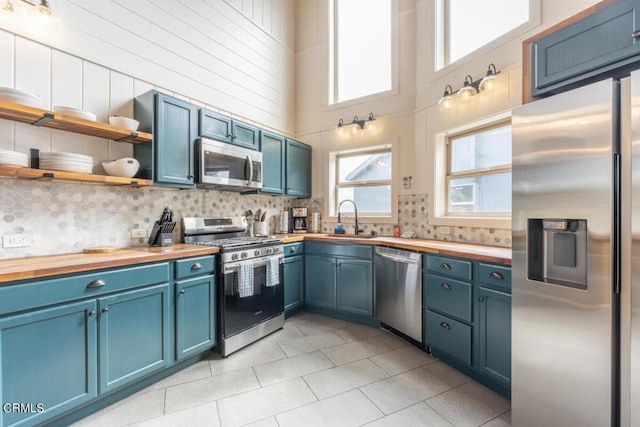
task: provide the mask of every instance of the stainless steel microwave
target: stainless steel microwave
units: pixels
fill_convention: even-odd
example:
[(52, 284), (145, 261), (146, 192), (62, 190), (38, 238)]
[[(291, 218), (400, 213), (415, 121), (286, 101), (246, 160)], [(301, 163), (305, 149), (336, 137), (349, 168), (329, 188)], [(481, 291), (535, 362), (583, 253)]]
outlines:
[(262, 153), (233, 145), (205, 138), (198, 138), (196, 142), (198, 171), (197, 187), (234, 191), (244, 191), (263, 188), (262, 177)]

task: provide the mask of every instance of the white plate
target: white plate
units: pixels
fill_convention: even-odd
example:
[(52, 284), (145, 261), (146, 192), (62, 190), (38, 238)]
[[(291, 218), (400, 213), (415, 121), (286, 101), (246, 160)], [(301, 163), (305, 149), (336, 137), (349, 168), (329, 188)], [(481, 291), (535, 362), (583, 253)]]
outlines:
[(57, 170), (73, 172), (92, 173), (93, 169), (92, 167), (83, 166), (79, 166), (71, 164), (65, 163), (57, 163), (55, 164), (41, 164), (40, 167), (42, 169)]
[(97, 119), (95, 114), (90, 112), (64, 106), (54, 106), (52, 111), (59, 113), (63, 115), (75, 117), (91, 121), (96, 121)]
[(28, 106), (35, 108), (44, 108), (44, 101), (40, 97), (33, 95), (26, 96), (8, 93), (0, 93), (0, 101), (5, 101)]
[(41, 159), (61, 159), (81, 161), (88, 162), (93, 164), (93, 158), (90, 156), (76, 153), (64, 152), (40, 152)]

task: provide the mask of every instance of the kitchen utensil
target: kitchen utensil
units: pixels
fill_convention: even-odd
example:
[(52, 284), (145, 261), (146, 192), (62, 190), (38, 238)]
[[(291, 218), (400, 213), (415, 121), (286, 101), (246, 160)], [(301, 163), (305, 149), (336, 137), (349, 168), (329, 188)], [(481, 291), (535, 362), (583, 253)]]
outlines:
[(132, 131), (136, 131), (140, 125), (138, 121), (130, 118), (117, 116), (113, 116), (109, 117), (109, 124), (116, 127)]
[(140, 166), (139, 162), (134, 158), (126, 157), (121, 159), (105, 162), (103, 162), (102, 165), (104, 169), (107, 174), (112, 176), (129, 177), (133, 177), (137, 172)]
[(94, 113), (77, 109), (71, 107), (61, 106), (54, 106), (53, 111), (61, 114), (67, 116), (74, 117), (86, 120), (92, 121), (96, 121), (98, 119)]
[(320, 213), (316, 212), (311, 213), (311, 220), (310, 231), (313, 233), (319, 233), (320, 231)]
[(259, 208), (256, 213), (255, 216), (255, 221), (261, 221), (262, 214), (262, 210), (263, 209)]
[(261, 223), (262, 222), (265, 222), (267, 213), (266, 209), (262, 214), (260, 218)]

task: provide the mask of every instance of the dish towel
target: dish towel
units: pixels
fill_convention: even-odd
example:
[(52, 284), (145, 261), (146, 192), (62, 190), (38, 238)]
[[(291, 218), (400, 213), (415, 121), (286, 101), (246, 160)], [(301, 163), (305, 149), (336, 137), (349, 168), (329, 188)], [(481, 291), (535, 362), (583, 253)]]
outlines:
[(244, 261), (238, 261), (239, 268), (238, 273), (238, 293), (240, 298), (251, 296), (254, 294), (254, 266), (252, 260), (248, 260)]
[(279, 275), (280, 277), (279, 270), (279, 257), (276, 255), (272, 255), (267, 257), (267, 268), (266, 287), (271, 287), (279, 284)]

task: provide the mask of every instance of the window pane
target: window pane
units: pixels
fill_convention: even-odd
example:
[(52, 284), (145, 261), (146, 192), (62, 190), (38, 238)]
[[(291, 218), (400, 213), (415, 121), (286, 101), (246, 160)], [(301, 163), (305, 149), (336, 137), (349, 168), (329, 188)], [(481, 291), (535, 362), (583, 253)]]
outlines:
[(529, 0), (444, 0), (448, 2), (449, 18), (449, 64), (488, 43), (529, 20)]
[(496, 128), (470, 135), (450, 139), (451, 147), (451, 172), (457, 172), (501, 165), (507, 165), (511, 163), (511, 125)]
[(449, 212), (511, 212), (511, 172), (458, 179), (451, 179), (449, 183)]
[[(391, 185), (383, 185), (381, 186), (369, 186), (350, 188), (338, 188), (338, 203), (348, 199), (352, 200), (357, 204), (358, 213), (373, 213), (391, 215)], [(354, 205), (348, 202), (341, 206), (340, 213), (354, 213)]]
[(336, 18), (335, 29), (336, 33), (337, 97), (337, 102), (353, 99), (380, 92), (391, 90), (391, 0), (336, 0)]
[(338, 158), (339, 166), (339, 183), (350, 182), (359, 182), (375, 180), (391, 180), (391, 152), (386, 153), (368, 154)]

